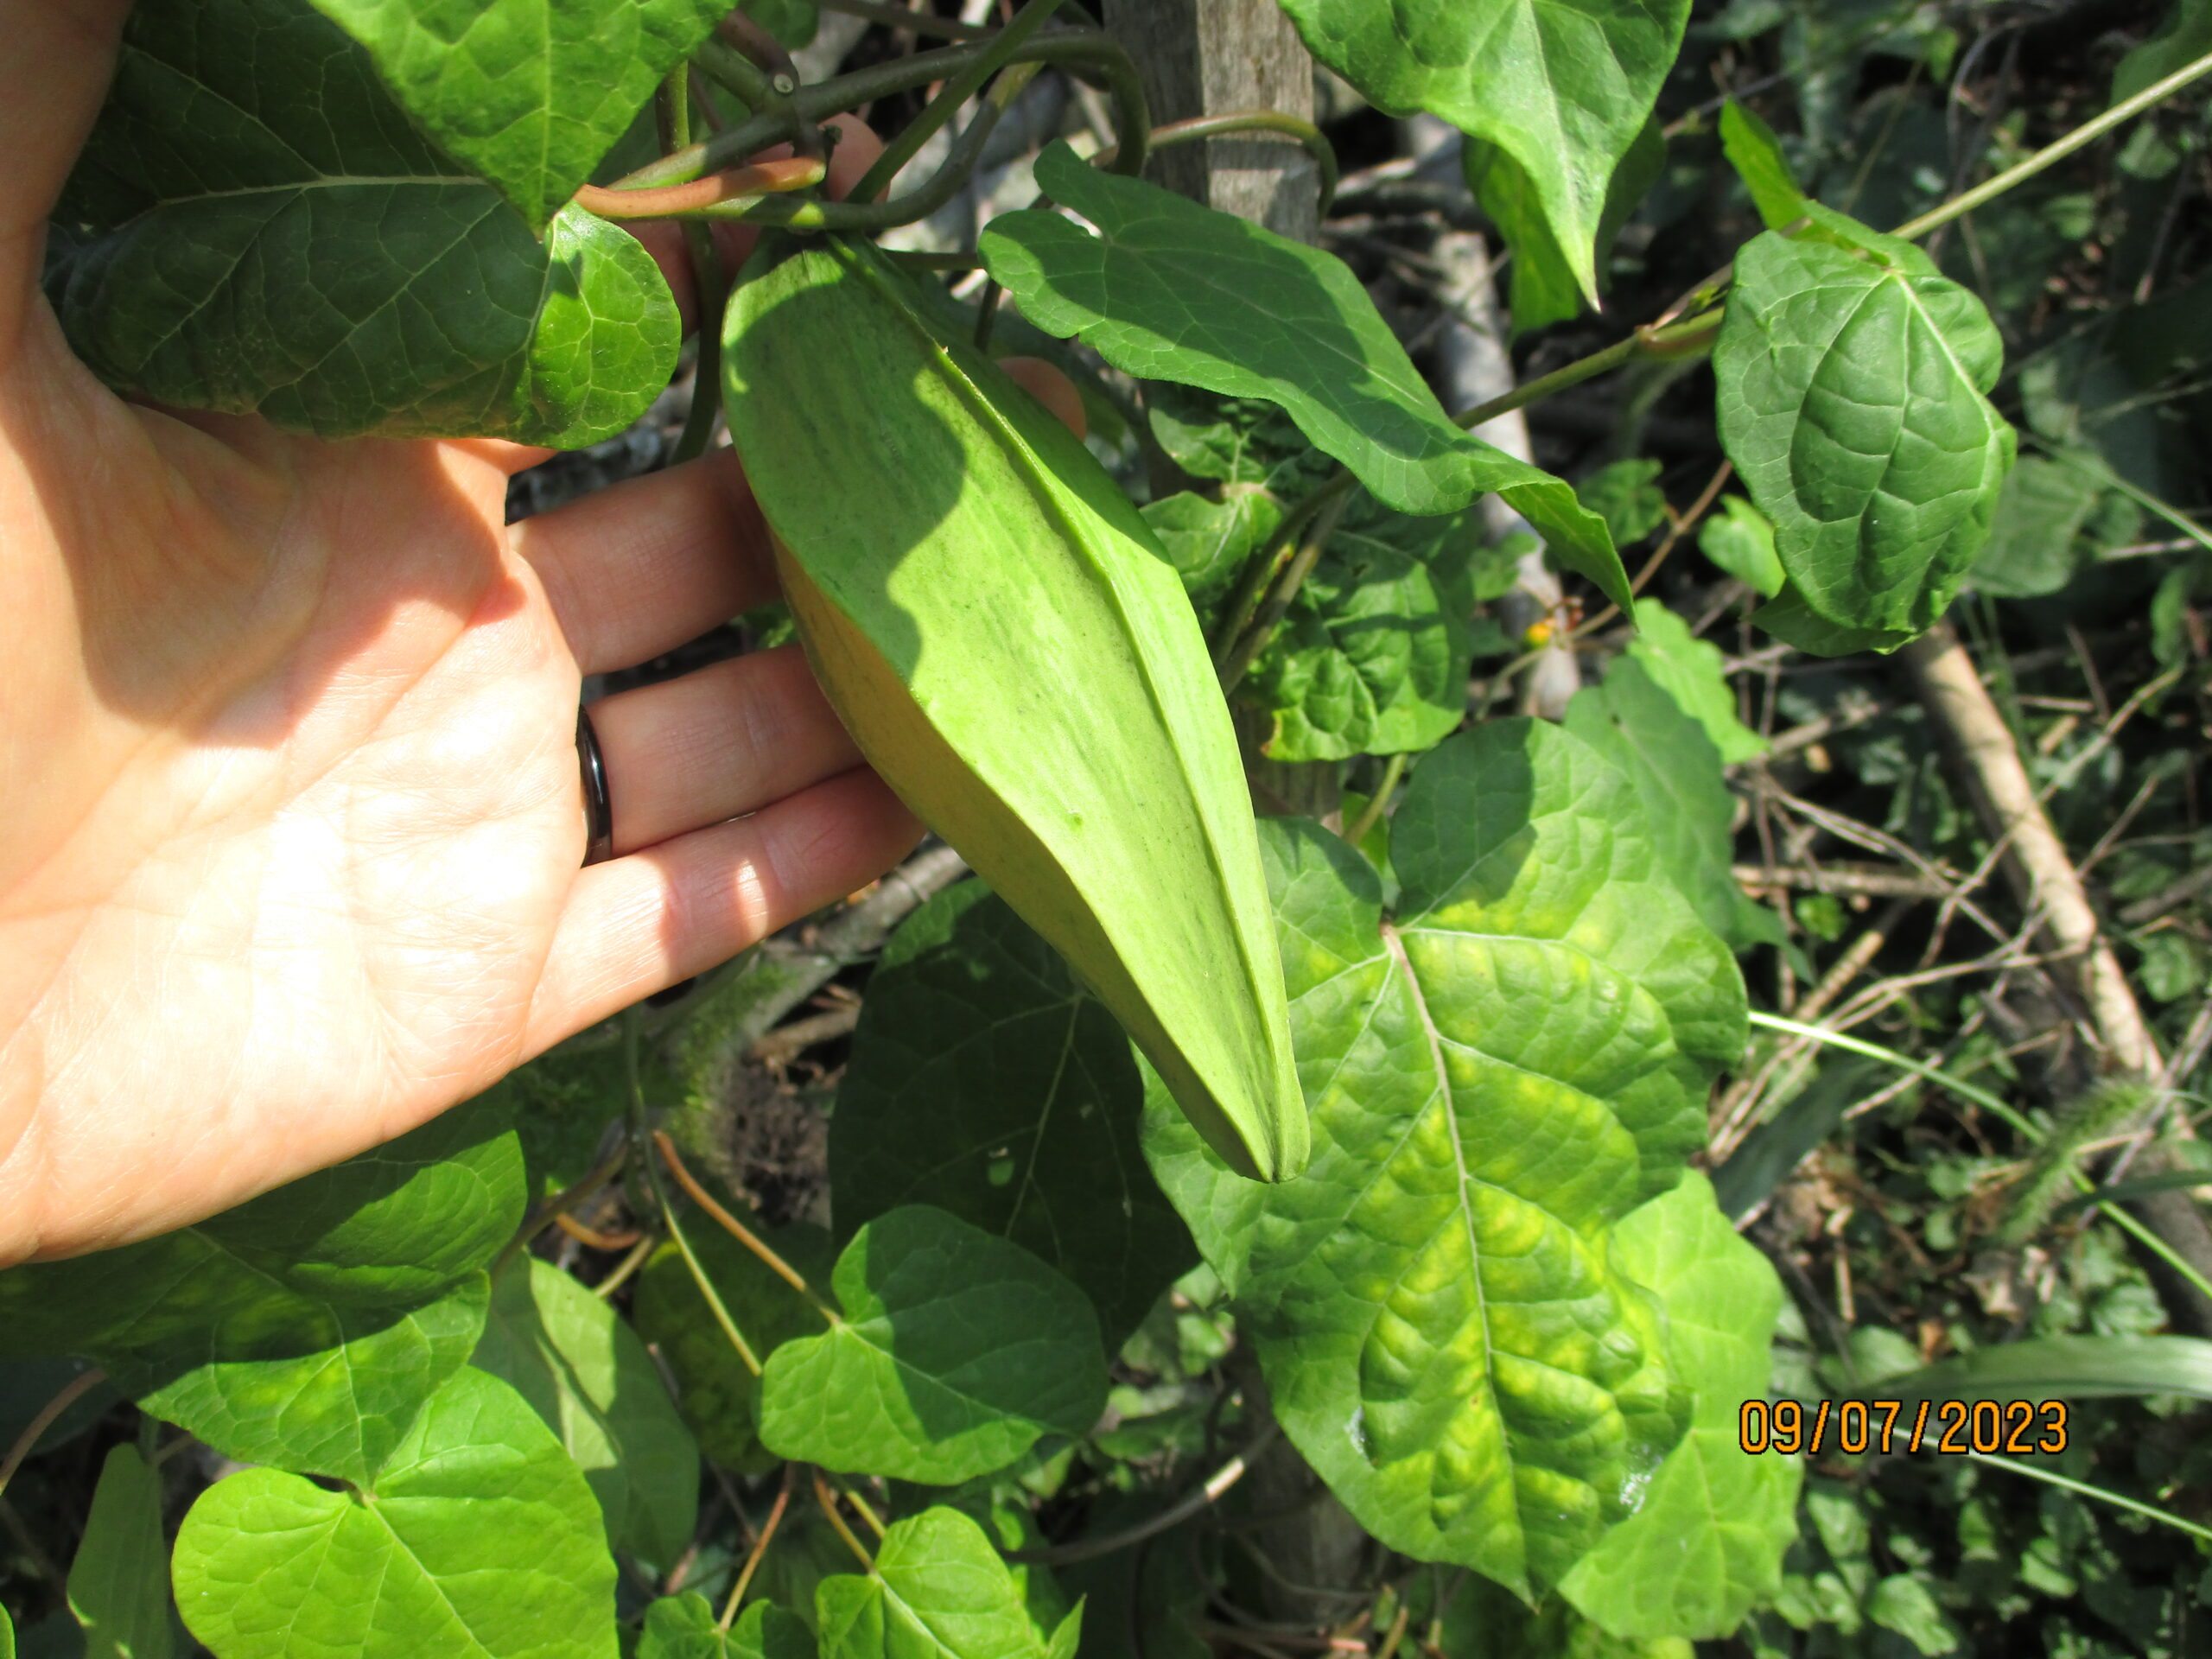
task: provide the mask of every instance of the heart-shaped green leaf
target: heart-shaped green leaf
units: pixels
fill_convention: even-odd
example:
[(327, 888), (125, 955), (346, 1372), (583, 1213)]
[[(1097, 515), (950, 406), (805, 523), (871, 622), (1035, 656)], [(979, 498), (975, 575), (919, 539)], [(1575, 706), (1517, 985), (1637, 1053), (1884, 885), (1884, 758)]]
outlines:
[(1720, 756), (1706, 732), (1635, 656), (1624, 655), (1609, 664), (1602, 686), (1589, 686), (1575, 695), (1565, 713), (1564, 726), (1621, 770), (1640, 798), (1659, 867), (1711, 930), (1738, 950), (1781, 939), (1780, 924), (1772, 912), (1749, 900), (1732, 874), (1733, 801), (1725, 781)]
[(181, 1528), (172, 1564), (179, 1607), (190, 1630), (224, 1659), (289, 1659), (308, 1650), (325, 1659), (417, 1659), (433, 1654), (462, 1659), (615, 1659), (614, 1568), (596, 1504), (581, 1473), (527, 1402), (500, 1381), (465, 1369), (438, 1390), (368, 1484), (334, 1491), (274, 1469), (251, 1469), (219, 1482), (199, 1498)]
[(1657, 1295), (1667, 1316), (1666, 1352), (1676, 1375), (1694, 1395), (1690, 1430), (1658, 1468), (1637, 1514), (1611, 1529), (1563, 1580), (1560, 1592), (1582, 1612), (1616, 1637), (1716, 1638), (1731, 1634), (1751, 1608), (1771, 1599), (1779, 1586), (1783, 1554), (1796, 1536), (1796, 1504), (1802, 1469), (1797, 1459), (1747, 1454), (1740, 1446), (1739, 1407), (1767, 1394), (1770, 1347), (1783, 1294), (1774, 1268), (1759, 1251), (1742, 1239), (1719, 1209), (1706, 1176), (1692, 1171), (1675, 1190), (1640, 1207), (1612, 1231), (1615, 1266)]
[(535, 229), (542, 229), (628, 127), (662, 77), (703, 40), (728, 6), (714, 0), (312, 0), (319, 9), (366, 48), (382, 77), (410, 118), (441, 148), (498, 188)]
[(1477, 565), (1484, 554), (1479, 524), (1471, 513), (1420, 519), (1393, 512), (1362, 493), (1350, 506), (1239, 694), (1267, 712), (1274, 722), (1264, 751), (1272, 760), (1302, 761), (1425, 751), (1451, 734), (1465, 717), (1471, 647), (1470, 620), (1478, 596)]
[(1047, 1659), (1046, 1647), (1029, 1618), (1020, 1588), (977, 1523), (959, 1511), (938, 1506), (892, 1525), (877, 1553), (874, 1571), (865, 1577), (843, 1573), (825, 1579), (817, 1586), (816, 1605), (824, 1659)]
[(488, 1288), (480, 1268), (513, 1234), (525, 1204), (519, 1145), (494, 1103), (459, 1107), (407, 1136), (192, 1226), (137, 1245), (0, 1273), (0, 1327), (10, 1351), (79, 1353), (96, 1358), (148, 1411), (182, 1426), (228, 1457), (360, 1480), (406, 1432), (416, 1408), (466, 1361), (481, 1328)]
[(718, 1629), (713, 1607), (702, 1596), (689, 1592), (653, 1601), (648, 1608), (636, 1659), (817, 1659), (817, 1649), (813, 1633), (800, 1618), (766, 1601), (753, 1601), (727, 1633)]
[(1613, 174), (1638, 137), (1680, 47), (1689, 9), (1686, 0), (1281, 0), (1310, 50), (1384, 111), (1402, 116), (1425, 110), (1505, 150), (1525, 175), (1574, 281), (1592, 306), (1599, 292), (1593, 253)]
[(1076, 981), (1063, 960), (980, 881), (969, 881), (934, 898), (901, 928), (875, 968), (830, 1129), (830, 1162), (841, 1230), (849, 1232), (904, 1204), (929, 1204), (1023, 1247), (1077, 1285), (1097, 1307), (1109, 1351), (1117, 1348), (1171, 1282), (1196, 1262), (1196, 1249), (1143, 1162), (1139, 1140), (1144, 1090), (1127, 1039), (1109, 1013)]
[(768, 1359), (761, 1382), (760, 1440), (780, 1456), (830, 1467), (938, 1484), (951, 1484), (1008, 1465), (1047, 1432), (1080, 1436), (1094, 1427), (1103, 1407), (1108, 1380), (1096, 1315), (1081, 1291), (1025, 1249), (928, 1205), (893, 1210), (863, 1226), (841, 1255), (832, 1281), (845, 1316), (823, 1335), (786, 1343)]
[(359, 46), (317, 12), (284, 0), (149, 0), (131, 10), (111, 94), (56, 214), (72, 251), (49, 280), (73, 347), (111, 384), (172, 405), (263, 415), (279, 425), (327, 436), (480, 435), (573, 447), (624, 429), (668, 382), (681, 332), (672, 298), (643, 246), (619, 228), (570, 208), (539, 242), (524, 217), (411, 130)]
[(1732, 960), (1659, 872), (1640, 804), (1624, 778), (1570, 734), (1542, 723), (1506, 720), (1455, 738), (1422, 760), (1393, 822), (1392, 857), (1403, 892), (1395, 918), (1385, 918), (1376, 876), (1361, 855), (1316, 825), (1283, 820), (1263, 825), (1316, 1154), (1304, 1179), (1270, 1190), (1233, 1180), (1160, 1110), (1147, 1119), (1155, 1170), (1240, 1306), (1291, 1439), (1371, 1533), (1416, 1559), (1460, 1562), (1518, 1590), (1557, 1579), (1636, 1498), (1682, 1429), (1688, 1404), (1667, 1370), (1656, 1306), (1609, 1260), (1609, 1230), (1640, 1201), (1671, 1186), (1702, 1133), (1709, 1082), (1745, 1039), (1745, 995)]
[[(1899, 643), (1939, 618), (1986, 540), (2016, 440), (1986, 398), (2001, 365), (2002, 344), (1979, 299), (1943, 276), (1919, 249), (1814, 205), (1812, 229), (1792, 238), (1765, 232), (1741, 250), (1714, 357), (1721, 438), (1760, 509), (1773, 524), (1789, 592), (1758, 616), (1783, 637), (1811, 651)], [(1793, 628), (1800, 607), (1811, 626)], [(1846, 632), (1829, 639), (1817, 625)]]
[(524, 1255), (493, 1281), (489, 1313), (471, 1363), (512, 1386), (550, 1427), (582, 1471), (604, 1515), (612, 1547), (657, 1564), (674, 1562), (690, 1539), (696, 1521), (700, 1455), (642, 1341), (606, 1302), (549, 1262)]

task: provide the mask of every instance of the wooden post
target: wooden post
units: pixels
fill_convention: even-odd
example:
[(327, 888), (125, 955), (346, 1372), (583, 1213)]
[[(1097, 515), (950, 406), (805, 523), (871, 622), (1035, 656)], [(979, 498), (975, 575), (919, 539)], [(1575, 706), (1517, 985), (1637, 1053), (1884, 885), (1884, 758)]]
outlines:
[[(1206, 115), (1268, 107), (1310, 120), (1314, 113), (1313, 60), (1275, 0), (1105, 0), (1105, 25), (1139, 64), (1155, 125)], [(1275, 137), (1218, 139), (1166, 150), (1148, 168), (1148, 176), (1166, 187), (1299, 240), (1312, 242), (1315, 236), (1318, 181), (1313, 162), (1297, 145)]]
[[(1276, 0), (1103, 0), (1106, 27), (1138, 64), (1155, 125), (1204, 116), (1269, 108), (1311, 120), (1314, 113), (1313, 62)], [(1300, 241), (1314, 241), (1318, 225), (1318, 174), (1303, 149), (1278, 137), (1217, 139), (1162, 150), (1146, 169), (1151, 181)], [(1337, 762), (1283, 763), (1267, 760), (1256, 749), (1268, 737), (1263, 722), (1240, 717), (1238, 729), (1256, 803), (1263, 813), (1300, 813), (1333, 825), (1340, 814), (1340, 767)]]

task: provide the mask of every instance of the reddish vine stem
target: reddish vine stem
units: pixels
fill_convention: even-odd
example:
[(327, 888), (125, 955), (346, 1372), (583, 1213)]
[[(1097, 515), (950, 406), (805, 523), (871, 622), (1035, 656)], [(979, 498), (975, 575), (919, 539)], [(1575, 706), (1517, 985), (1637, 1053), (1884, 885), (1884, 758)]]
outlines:
[(686, 1193), (714, 1219), (771, 1269), (835, 1323), (841, 1322), (839, 1317), (821, 1305), (802, 1275), (709, 1193), (688, 1169), (666, 1131), (654, 1130), (652, 1137), (671, 1173)]
[(791, 1496), (791, 1465), (785, 1464), (783, 1484), (763, 1526), (751, 1548), (723, 1608), (716, 1628), (725, 1633), (732, 1628), (744, 1597), (785, 1514)]
[(0, 1493), (3, 1493), (13, 1476), (49, 1427), (82, 1395), (105, 1379), (106, 1373), (97, 1367), (81, 1373), (55, 1394), (25, 1427), (0, 1463)]
[(850, 1529), (840, 1512), (836, 1498), (830, 1491), (821, 1471), (817, 1469), (812, 1475), (812, 1486), (817, 1501), (831, 1526), (867, 1570), (872, 1573), (874, 1568), (874, 1560)]

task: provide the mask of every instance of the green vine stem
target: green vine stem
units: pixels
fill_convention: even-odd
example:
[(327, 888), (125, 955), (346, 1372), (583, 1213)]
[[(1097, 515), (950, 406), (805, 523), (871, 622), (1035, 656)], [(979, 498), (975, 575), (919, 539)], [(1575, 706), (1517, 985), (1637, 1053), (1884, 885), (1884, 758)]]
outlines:
[(1219, 666), (1219, 680), (1225, 695), (1240, 683), (1254, 661), (1270, 639), (1305, 581), (1326, 548), (1350, 500), (1350, 487), (1332, 491), (1324, 486), (1325, 497), (1310, 518), (1302, 540), (1254, 615), (1250, 624), (1233, 645)]
[(717, 1624), (717, 1630), (725, 1633), (732, 1628), (746, 1593), (787, 1510), (791, 1493), (791, 1465), (785, 1465), (785, 1478), (769, 1513), (753, 1542), (728, 1598)]
[[(873, 101), (948, 79), (975, 62), (986, 48), (977, 43), (930, 49), (799, 88), (792, 101), (810, 124)], [(1104, 86), (1113, 109), (1117, 142), (1132, 131), (1149, 133), (1149, 111), (1135, 62), (1117, 43), (1093, 29), (1058, 30), (1029, 41), (1010, 56), (1010, 62), (1039, 62), (1073, 72), (1087, 70)], [(665, 156), (616, 181), (612, 189), (625, 190), (688, 182), (743, 161), (786, 136), (780, 119), (756, 113), (685, 150)]]
[(1384, 774), (1372, 797), (1354, 823), (1344, 830), (1343, 839), (1357, 849), (1382, 817), (1391, 796), (1400, 783), (1408, 759), (1403, 751), (1389, 757)]
[(1061, 0), (1031, 0), (1014, 18), (982, 47), (972, 61), (946, 81), (939, 93), (889, 143), (852, 193), (860, 201), (868, 201), (885, 190), (932, 136), (955, 117), (961, 106), (980, 92), (988, 79), (1010, 62), (1014, 53), (1044, 25), (1058, 6)]
[(1975, 209), (2051, 166), (2212, 71), (2212, 51), (2120, 103), (2001, 173), (1897, 228), (1891, 233), (1911, 241)]
[[(1829, 1028), (1812, 1026), (1755, 1009), (1749, 1015), (1750, 1024), (1857, 1053), (1919, 1076), (1943, 1090), (1991, 1111), (2031, 1144), (2041, 1144), (2044, 1132), (1999, 1096), (1935, 1065), (1913, 1059), (1905, 1054)], [(2212, 1285), (2178, 1254), (2115, 1203), (2098, 1201), (2099, 1211), (2126, 1230), (2207, 1297), (2212, 1297)], [(2079, 1192), (2094, 1192), (2095, 1185), (2077, 1169), (2070, 1176)]]
[(713, 1285), (683, 1228), (652, 1159), (639, 1058), (641, 1019), (638, 1005), (632, 1005), (622, 1016), (626, 1096), (626, 1123), (633, 1156), (631, 1166), (642, 1173), (656, 1209), (716, 1323), (750, 1374), (758, 1378), (764, 1368)]
[(1163, 1510), (1122, 1530), (1101, 1537), (1084, 1539), (1065, 1545), (1002, 1552), (1010, 1563), (1054, 1566), (1070, 1565), (1116, 1553), (1169, 1530), (1212, 1505), (1243, 1477), (1255, 1459), (1281, 1434), (1280, 1426), (1271, 1421), (1197, 1489)]
[(1249, 559), (1217, 625), (1217, 668), (1224, 667), (1236, 652), (1236, 645), (1287, 549), (1304, 531), (1308, 524), (1334, 499), (1350, 491), (1356, 480), (1348, 469), (1340, 467), (1326, 481), (1290, 509), (1275, 530)]
[[(1319, 175), (1319, 214), (1326, 217), (1333, 204), (1340, 177), (1339, 166), (1333, 145), (1314, 124), (1274, 110), (1253, 110), (1190, 118), (1151, 129), (1149, 145), (1155, 150), (1210, 139), (1255, 132), (1271, 133), (1294, 139), (1314, 161)], [(1097, 164), (1111, 167), (1118, 159), (1117, 152), (1109, 149), (1096, 158)]]
[(1968, 1450), (1966, 1455), (1971, 1459), (2032, 1478), (2082, 1497), (2092, 1498), (2141, 1515), (2207, 1542), (2212, 1542), (2212, 1530), (2138, 1500), (2000, 1455)]
[[(672, 466), (699, 458), (710, 442), (720, 411), (720, 316), (727, 298), (728, 277), (709, 229), (702, 224), (686, 223), (683, 234), (699, 309), (692, 393), (683, 428), (669, 459)], [(657, 112), (664, 151), (681, 150), (691, 143), (690, 73), (687, 65), (671, 73), (657, 96)]]
[(785, 1259), (721, 1205), (688, 1170), (671, 1138), (664, 1131), (654, 1130), (652, 1137), (664, 1162), (685, 1192), (720, 1225), (811, 1305), (831, 1325), (843, 1324), (842, 1316), (817, 1299), (804, 1278)]
[(50, 1398), (20, 1433), (0, 1462), (0, 1493), (3, 1493), (10, 1479), (49, 1427), (81, 1396), (106, 1378), (105, 1370), (93, 1367), (78, 1375)]
[(817, 1469), (812, 1476), (813, 1491), (822, 1511), (836, 1534), (861, 1562), (867, 1572), (873, 1573), (874, 1570), (874, 1559), (854, 1534), (839, 1512), (837, 1500), (830, 1491), (821, 1471)]
[[(1674, 320), (1687, 314), (1705, 314), (1723, 297), (1732, 278), (1732, 264), (1719, 270), (1678, 298), (1653, 325), (1639, 329), (1637, 334), (1456, 417), (1462, 427), (1471, 428), (1624, 365), (1635, 355), (1668, 356), (1688, 344), (1694, 330), (1717, 331), (1719, 318), (1693, 315), (1689, 322), (1676, 324)], [(1978, 207), (2041, 172), (2212, 71), (2212, 53), (2208, 53), (2051, 143), (2012, 167), (1890, 232), (1912, 241)], [(1789, 235), (1810, 221), (1801, 220), (1782, 232)]]

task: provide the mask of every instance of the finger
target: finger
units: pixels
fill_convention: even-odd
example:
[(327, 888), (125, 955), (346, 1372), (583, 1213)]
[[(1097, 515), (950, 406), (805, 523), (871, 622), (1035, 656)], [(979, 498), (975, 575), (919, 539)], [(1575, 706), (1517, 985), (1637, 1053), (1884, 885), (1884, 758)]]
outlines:
[(559, 452), (552, 448), (486, 438), (451, 440), (455, 447), (480, 458), (509, 477), (540, 464)]
[(1012, 356), (998, 359), (999, 367), (1079, 438), (1087, 436), (1087, 416), (1078, 391), (1066, 375), (1047, 360), (1033, 357)]
[(668, 471), (618, 485), (509, 527), (510, 545), (533, 567), (582, 672), (594, 673), (634, 664), (683, 643), (774, 595), (776, 587), (768, 532), (734, 453), (725, 449)]
[(614, 850), (618, 856), (763, 807), (859, 766), (860, 753), (817, 684), (798, 647), (791, 645), (726, 661), (664, 683), (611, 696), (593, 704), (590, 713), (607, 767), (608, 795), (613, 804)]
[[(697, 296), (681, 225), (671, 221), (636, 221), (626, 226), (655, 257), (679, 308), (687, 335), (697, 326)], [(842, 135), (830, 155), (825, 188), (831, 198), (843, 199), (882, 153), (883, 144), (865, 122), (853, 114), (838, 114), (825, 123)], [(734, 276), (753, 250), (759, 236), (758, 226), (722, 221), (711, 228), (724, 270)], [(747, 159), (754, 162), (788, 158), (792, 154), (791, 145), (781, 143)]]
[(713, 967), (779, 929), (865, 885), (893, 867), (918, 841), (922, 828), (872, 772), (857, 768), (771, 805), (750, 817), (704, 829), (580, 872), (556, 934), (532, 1009), (527, 1052), (535, 1053), (652, 994)]

